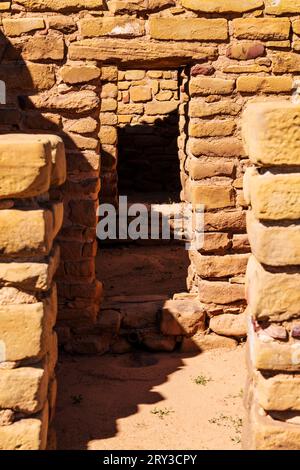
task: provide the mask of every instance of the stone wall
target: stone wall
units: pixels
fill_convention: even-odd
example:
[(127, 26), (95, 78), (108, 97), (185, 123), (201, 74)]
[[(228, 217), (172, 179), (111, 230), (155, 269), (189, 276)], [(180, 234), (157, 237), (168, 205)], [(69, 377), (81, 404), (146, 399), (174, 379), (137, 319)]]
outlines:
[(249, 376), (245, 401), (247, 409), (248, 419), (244, 434), (244, 447), (254, 450), (300, 450), (300, 407), (299, 396), (300, 374), (300, 325), (299, 306), (300, 258), (299, 254), (300, 238), (300, 208), (299, 139), (300, 109), (299, 104), (278, 102), (250, 104), (245, 112), (243, 127), (247, 152), (254, 166), (248, 169), (245, 176), (245, 197), (251, 208), (247, 215), (247, 227), (252, 251), (247, 270), (248, 330), (248, 345), (247, 360)]
[[(200, 252), (191, 253), (191, 266), (188, 278), (188, 288), (194, 296), (199, 292), (206, 319), (206, 328), (224, 337), (224, 343), (232, 345), (245, 334), (244, 319), (238, 315), (244, 311), (243, 282), (249, 249), (245, 228), (246, 203), (242, 195), (242, 177), (248, 162), (241, 143), (240, 122), (241, 111), (247, 102), (260, 94), (270, 100), (277, 96), (289, 98), (300, 70), (299, 49), (300, 19), (298, 2), (282, 1), (275, 5), (271, 0), (212, 1), (138, 0), (130, 1), (112, 0), (105, 2), (98, 0), (13, 0), (1, 3), (1, 58), (0, 79), (7, 83), (8, 105), (0, 110), (1, 133), (13, 130), (55, 133), (63, 138), (67, 150), (68, 180), (60, 191), (56, 190), (54, 195), (64, 201), (65, 210), (64, 225), (59, 236), (63, 258), (58, 273), (59, 308), (59, 331), (62, 342), (70, 349), (80, 350), (97, 319), (102, 288), (95, 274), (95, 243), (96, 212), (100, 182), (100, 141), (102, 145), (102, 200), (114, 200), (117, 192), (117, 131), (121, 108), (135, 103), (118, 102), (119, 73), (130, 71), (184, 70), (180, 88), (179, 123), (180, 138), (178, 142), (183, 201), (206, 204), (205, 245)], [(201, 344), (203, 334), (193, 339), (193, 344)], [(104, 351), (101, 345), (94, 348), (99, 352)], [(76, 341), (72, 339), (71, 332), (77, 336)]]
[(55, 437), (53, 429), (48, 430), (54, 417), (57, 385), (55, 375), (55, 367), (57, 359), (57, 336), (53, 329), (57, 315), (57, 289), (53, 278), (59, 264), (60, 251), (55, 239), (63, 221), (63, 204), (49, 196), (49, 189), (63, 184), (67, 175), (63, 141), (55, 136), (39, 135), (10, 134), (0, 136), (0, 450), (35, 450), (48, 448), (55, 447)]

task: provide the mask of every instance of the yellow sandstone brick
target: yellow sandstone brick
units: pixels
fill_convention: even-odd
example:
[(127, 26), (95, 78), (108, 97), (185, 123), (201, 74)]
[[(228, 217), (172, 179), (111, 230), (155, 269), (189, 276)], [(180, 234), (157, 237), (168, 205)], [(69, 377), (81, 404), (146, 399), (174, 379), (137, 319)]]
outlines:
[(32, 418), (22, 419), (9, 426), (0, 426), (0, 450), (45, 450), (47, 443), (48, 419), (48, 404), (46, 404), (42, 412)]
[(257, 400), (264, 410), (272, 411), (273, 410), (283, 411), (294, 410), (300, 410), (300, 397), (299, 393), (300, 381), (300, 374), (279, 374), (273, 375), (255, 370), (253, 373), (253, 382), (256, 389)]
[(45, 29), (45, 23), (43, 18), (38, 18), (23, 18), (13, 19), (3, 18), (3, 25), (5, 34), (12, 37), (16, 36), (20, 36), (21, 34), (30, 32), (36, 30)]
[(235, 204), (234, 192), (229, 184), (225, 185), (210, 184), (200, 183), (191, 183), (189, 190), (190, 195), (189, 199), (191, 203), (195, 206), (202, 204), (205, 206), (205, 209), (218, 209), (226, 207), (233, 207)]
[(190, 121), (189, 128), (189, 135), (193, 137), (203, 137), (224, 136), (232, 135), (235, 129), (236, 125), (234, 120), (218, 120), (206, 121)]
[(150, 18), (149, 23), (151, 38), (161, 40), (190, 40), (194, 41), (197, 40), (226, 40), (228, 37), (228, 25), (226, 19), (212, 19), (190, 18), (181, 18), (169, 17), (167, 18)]
[(90, 65), (78, 66), (71, 66), (65, 65), (67, 66), (62, 67), (60, 71), (63, 81), (70, 84), (82, 83), (91, 81), (96, 79), (100, 77), (101, 70), (98, 67)]
[(182, 0), (182, 6), (185, 8), (196, 11), (211, 13), (221, 13), (234, 12), (241, 13), (253, 10), (262, 7), (265, 3), (261, 0), (204, 0)]
[(290, 27), (291, 26), (289, 18), (248, 18), (238, 19), (234, 19), (232, 23), (233, 27), (234, 37), (241, 39), (278, 40), (284, 40), (289, 39)]
[(247, 300), (252, 316), (259, 321), (263, 321), (267, 320), (277, 322), (289, 320), (298, 317), (300, 309), (300, 273), (296, 272), (271, 272), (267, 267), (260, 264), (254, 256), (251, 256), (248, 263), (246, 275), (246, 284)]
[(265, 222), (264, 223), (255, 218), (253, 211), (248, 211), (247, 216), (247, 230), (252, 251), (256, 258), (262, 263), (272, 266), (277, 266), (300, 265), (300, 225), (296, 224), (287, 226), (283, 225), (276, 225)]
[(0, 136), (0, 198), (18, 198), (33, 197), (48, 191), (50, 184), (50, 180), (52, 168), (51, 161), (51, 149), (49, 140), (46, 142), (38, 136), (19, 134), (10, 134)]
[(146, 102), (151, 100), (152, 96), (151, 88), (147, 86), (132, 86), (130, 90), (130, 96), (133, 102)]
[(214, 78), (202, 77), (192, 77), (190, 81), (189, 89), (191, 96), (202, 95), (219, 94), (224, 95), (232, 93), (234, 89), (235, 84), (235, 80), (229, 80), (218, 78)]
[(243, 115), (243, 137), (247, 153), (252, 162), (259, 165), (271, 166), (274, 165), (300, 165), (300, 106), (287, 102), (281, 102), (268, 103), (265, 102), (248, 104)]
[(69, 11), (92, 10), (96, 10), (102, 9), (103, 4), (103, 0), (53, 0), (45, 2), (45, 0), (18, 0), (18, 3), (24, 6), (27, 11)]
[(300, 8), (300, 0), (281, 0), (274, 2), (274, 0), (265, 0), (265, 12), (268, 14), (276, 15), (280, 15), (292, 13), (296, 13), (299, 14)]
[(237, 91), (245, 93), (287, 93), (292, 91), (293, 85), (293, 77), (279, 77), (271, 76), (267, 77), (255, 76), (242, 76), (237, 79)]
[(247, 264), (249, 258), (249, 254), (241, 254), (218, 256), (213, 255), (209, 256), (201, 255), (199, 252), (193, 251), (189, 253), (191, 260), (194, 264), (196, 270), (199, 276), (203, 278), (220, 278), (224, 277), (240, 275), (245, 273)]
[(106, 17), (104, 18), (85, 18), (79, 21), (80, 29), (82, 37), (86, 38), (89, 37), (109, 36), (114, 37), (135, 37), (142, 36), (145, 32), (144, 20), (133, 19), (124, 17)]
[(12, 409), (15, 411), (30, 414), (36, 413), (41, 410), (47, 400), (48, 386), (48, 381), (49, 381), (47, 368), (45, 368), (41, 365), (30, 367), (21, 367), (14, 369), (4, 369), (0, 370), (0, 407), (6, 409)]
[(51, 211), (39, 209), (35, 210), (22, 210), (13, 209), (9, 210), (0, 210), (0, 258), (10, 257), (14, 258), (19, 257), (38, 257), (47, 255), (51, 248), (53, 240), (53, 215)]
[(300, 219), (300, 173), (277, 174), (269, 170), (265, 174), (260, 174), (257, 170), (251, 169), (247, 169), (244, 180), (248, 191), (253, 212), (256, 218), (267, 220)]

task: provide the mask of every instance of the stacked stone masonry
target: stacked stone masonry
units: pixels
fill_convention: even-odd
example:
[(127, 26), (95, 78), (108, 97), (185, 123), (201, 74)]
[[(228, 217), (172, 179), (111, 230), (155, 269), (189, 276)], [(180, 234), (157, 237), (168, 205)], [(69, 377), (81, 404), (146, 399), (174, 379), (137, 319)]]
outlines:
[(57, 316), (57, 288), (54, 277), (59, 265), (60, 250), (56, 238), (63, 221), (63, 203), (50, 196), (51, 189), (62, 185), (66, 178), (66, 162), (63, 142), (59, 137), (50, 135), (4, 134), (0, 136), (0, 389), (0, 450), (41, 450), (55, 447), (55, 433), (51, 427), (54, 417), (57, 385), (55, 375), (55, 369), (57, 358), (57, 337), (54, 327)]
[(244, 114), (243, 131), (246, 151), (255, 166), (248, 169), (245, 175), (245, 198), (252, 207), (247, 216), (247, 226), (252, 252), (246, 273), (248, 340), (247, 363), (249, 376), (245, 401), (248, 416), (244, 432), (244, 448), (254, 450), (300, 450), (300, 413), (299, 394), (300, 372), (300, 325), (299, 302), (300, 259), (299, 254), (300, 201), (299, 184), (300, 179), (299, 166), (299, 139), (300, 105), (279, 101), (271, 103), (250, 103)]
[[(181, 200), (194, 204), (205, 203), (205, 245), (199, 252), (190, 252), (191, 262), (186, 299), (199, 302), (205, 314), (205, 323), (191, 340), (190, 332), (183, 344), (184, 349), (211, 342), (231, 346), (245, 336), (244, 299), (244, 277), (250, 249), (246, 232), (246, 202), (243, 196), (242, 183), (244, 171), (250, 165), (241, 140), (241, 113), (247, 102), (262, 96), (265, 100), (288, 99), (296, 87), (300, 69), (300, 9), (298, 1), (246, 0), (131, 0), (14, 0), (1, 2), (0, 77), (6, 84), (7, 104), (0, 107), (0, 132), (51, 133), (61, 137), (65, 143), (67, 158), (67, 180), (62, 187), (51, 192), (52, 197), (63, 201), (65, 210), (63, 227), (59, 235), (62, 260), (57, 275), (59, 300), (58, 329), (61, 342), (69, 350), (83, 350), (86, 337), (93, 333), (98, 317), (102, 286), (95, 273), (97, 207), (101, 181), (102, 188), (101, 201), (115, 201), (118, 192), (117, 167), (119, 129), (137, 124), (147, 116), (148, 124), (175, 111), (175, 101), (179, 116), (178, 164), (181, 171)], [(103, 352), (109, 349), (109, 344), (94, 340), (92, 351)], [(126, 79), (138, 72), (140, 78)], [(213, 332), (209, 341), (206, 332)]]

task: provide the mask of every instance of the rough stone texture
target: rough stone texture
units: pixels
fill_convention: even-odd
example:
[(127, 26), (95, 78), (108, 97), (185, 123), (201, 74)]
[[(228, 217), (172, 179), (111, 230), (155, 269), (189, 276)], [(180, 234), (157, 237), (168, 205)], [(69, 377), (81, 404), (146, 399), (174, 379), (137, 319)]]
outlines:
[(246, 318), (245, 314), (234, 315), (232, 314), (224, 314), (222, 315), (218, 315), (214, 317), (210, 320), (209, 326), (211, 330), (220, 335), (232, 337), (244, 337), (247, 335), (247, 331)]
[(283, 321), (298, 317), (300, 306), (300, 297), (299, 293), (300, 279), (300, 273), (291, 271), (289, 272), (273, 272), (262, 266), (253, 255), (251, 256), (247, 268), (246, 278), (247, 298), (251, 311), (252, 315), (259, 320)]
[(166, 335), (192, 335), (199, 331), (205, 331), (205, 312), (202, 305), (198, 302), (194, 301), (176, 300), (168, 300), (163, 306), (161, 323), (160, 326), (162, 333)]
[(243, 133), (246, 149), (250, 159), (255, 164), (268, 166), (272, 165), (299, 165), (300, 161), (299, 140), (296, 136), (299, 134), (300, 110), (298, 105), (287, 103), (281, 101), (277, 103), (260, 103), (257, 105), (254, 103), (249, 104), (243, 116)]
[(283, 411), (294, 410), (300, 410), (300, 401), (299, 392), (300, 378), (299, 374), (276, 374), (276, 375), (255, 371), (253, 375), (253, 382), (256, 388), (258, 398), (260, 406), (262, 406), (264, 410), (272, 411), (273, 410)]

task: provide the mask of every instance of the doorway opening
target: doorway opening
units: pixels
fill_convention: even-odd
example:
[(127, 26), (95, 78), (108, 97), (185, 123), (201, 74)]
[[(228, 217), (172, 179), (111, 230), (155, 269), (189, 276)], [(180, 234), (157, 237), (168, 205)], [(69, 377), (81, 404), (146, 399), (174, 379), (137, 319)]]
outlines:
[[(154, 204), (156, 212), (162, 212), (170, 207), (170, 212), (178, 211), (181, 199), (180, 163), (178, 146), (179, 130), (179, 99), (181, 74), (179, 70), (139, 70), (118, 70), (118, 104), (117, 108), (118, 126), (117, 152), (118, 162), (116, 167), (118, 195), (127, 197), (129, 209), (134, 204), (146, 205), (149, 217)], [(174, 294), (186, 291), (186, 280), (189, 263), (188, 253), (182, 240), (175, 240), (171, 230), (171, 239), (163, 239), (160, 225), (158, 239), (143, 239), (133, 240), (129, 237), (125, 240), (118, 240), (112, 244), (103, 244), (99, 251), (98, 269), (100, 273), (105, 268), (103, 312), (117, 309), (121, 315), (120, 337), (131, 345), (145, 347), (151, 350), (174, 350), (177, 344), (175, 336), (167, 337), (160, 332), (160, 314), (165, 301), (173, 298)]]

